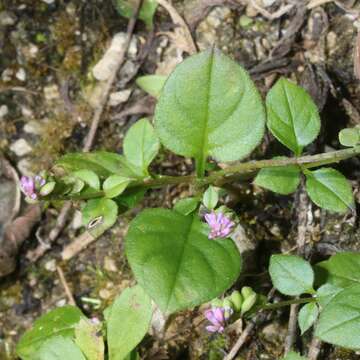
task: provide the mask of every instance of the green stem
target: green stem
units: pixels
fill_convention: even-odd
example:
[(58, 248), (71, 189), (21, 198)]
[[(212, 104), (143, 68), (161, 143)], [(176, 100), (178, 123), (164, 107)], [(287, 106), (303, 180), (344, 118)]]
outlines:
[(313, 302), (316, 302), (316, 298), (312, 297), (308, 297), (310, 298), (302, 298), (284, 301), (276, 303), (269, 303), (259, 307), (259, 310), (273, 310), (278, 309), (282, 307), (289, 306), (295, 304), (301, 304)]

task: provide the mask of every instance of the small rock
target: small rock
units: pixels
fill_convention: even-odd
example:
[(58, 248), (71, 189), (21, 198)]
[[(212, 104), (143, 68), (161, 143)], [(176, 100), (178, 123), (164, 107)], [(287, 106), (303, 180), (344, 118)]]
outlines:
[(116, 106), (127, 101), (129, 98), (131, 93), (131, 89), (126, 89), (126, 90), (115, 92), (110, 94), (109, 103), (110, 106)]
[(43, 2), (49, 5), (53, 4), (55, 1), (56, 0), (42, 0)]
[(82, 215), (81, 211), (77, 210), (76, 210), (73, 217), (72, 221), (71, 226), (74, 230), (76, 230), (82, 227)]
[(55, 84), (51, 85), (49, 85), (45, 87), (44, 88), (44, 95), (46, 100), (50, 102), (51, 101), (59, 99), (60, 96), (58, 86)]
[(22, 106), (21, 109), (22, 116), (26, 117), (27, 118), (33, 118), (34, 116), (34, 115), (31, 109), (28, 108), (24, 106)]
[(19, 139), (10, 145), (10, 150), (13, 151), (16, 155), (20, 157), (25, 155), (31, 152), (32, 151), (32, 147), (30, 146), (26, 140), (21, 138), (22, 139)]
[(8, 113), (9, 111), (7, 106), (5, 105), (1, 105), (0, 108), (0, 119), (4, 118)]
[(46, 262), (45, 266), (44, 266), (47, 271), (54, 272), (56, 271), (56, 261), (57, 260), (53, 259), (51, 260), (47, 262)]
[(3, 82), (8, 82), (12, 80), (12, 77), (14, 73), (12, 69), (8, 68), (4, 70), (1, 75), (1, 78)]
[(105, 257), (104, 262), (104, 268), (106, 271), (113, 272), (117, 272), (118, 270), (118, 269), (115, 262), (112, 258), (108, 257)]
[(5, 27), (14, 25), (16, 23), (17, 19), (16, 15), (8, 11), (1, 11), (0, 14), (0, 27)]
[(262, 0), (262, 5), (265, 7), (269, 7), (273, 5), (277, 0)]
[(40, 124), (36, 121), (32, 120), (33, 121), (29, 121), (24, 127), (24, 131), (30, 134), (39, 135), (43, 134), (42, 133), (42, 128)]
[(58, 307), (62, 307), (66, 305), (66, 299), (62, 299), (58, 301), (57, 300), (56, 305)]
[(99, 292), (99, 296), (103, 299), (105, 300), (110, 298), (111, 296), (111, 292), (109, 290), (105, 289), (101, 289)]
[(22, 68), (20, 68), (16, 73), (16, 75), (15, 75), (18, 80), (24, 82), (26, 81), (26, 73), (24, 69)]

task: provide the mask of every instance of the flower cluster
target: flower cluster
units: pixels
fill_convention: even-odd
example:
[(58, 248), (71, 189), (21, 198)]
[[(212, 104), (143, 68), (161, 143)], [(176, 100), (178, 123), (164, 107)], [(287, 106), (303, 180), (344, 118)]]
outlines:
[(227, 237), (231, 232), (235, 224), (231, 219), (227, 217), (222, 213), (221, 212), (217, 214), (214, 211), (210, 213), (205, 215), (205, 219), (211, 230), (209, 234), (209, 239), (222, 238)]
[(226, 322), (232, 314), (233, 312), (230, 308), (218, 307), (213, 307), (213, 308), (206, 310), (204, 314), (207, 319), (211, 324), (211, 325), (206, 326), (206, 330), (212, 333), (223, 333), (225, 328)]
[(38, 198), (38, 194), (37, 190), (41, 187), (45, 185), (46, 182), (45, 179), (38, 175), (34, 177), (24, 176), (22, 176), (20, 180), (20, 187), (22, 191), (26, 196), (27, 197), (33, 200), (35, 200)]

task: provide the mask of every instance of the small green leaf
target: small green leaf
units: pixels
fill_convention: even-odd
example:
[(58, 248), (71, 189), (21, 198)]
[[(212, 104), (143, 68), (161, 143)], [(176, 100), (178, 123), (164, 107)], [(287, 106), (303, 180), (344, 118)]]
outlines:
[(106, 311), (108, 345), (109, 349), (109, 360), (122, 360), (135, 348), (145, 335), (148, 330), (152, 316), (152, 309), (151, 300), (140, 286), (136, 286), (132, 288), (125, 289), (110, 307)]
[(147, 176), (148, 174), (148, 167), (156, 156), (158, 152), (160, 147), (160, 143), (158, 138), (153, 128), (148, 119), (143, 118), (139, 120), (130, 128), (125, 137), (124, 142), (124, 154), (128, 162), (132, 164), (133, 166), (142, 170), (142, 175)]
[(87, 226), (88, 230), (93, 236), (97, 237), (114, 225), (117, 219), (118, 211), (117, 204), (113, 200), (104, 198), (94, 199), (88, 201), (82, 211), (83, 222), (84, 226)]
[(316, 267), (321, 268), (324, 277), (324, 281), (328, 283), (337, 287), (344, 288), (357, 284), (360, 284), (360, 253), (354, 252), (344, 252), (333, 255), (329, 260), (318, 263)]
[(75, 360), (91, 360), (90, 358), (86, 359), (81, 351), (70, 338), (66, 338), (61, 336), (56, 336), (46, 341), (40, 348), (38, 352), (31, 360)]
[[(158, 4), (156, 0), (144, 0), (138, 16), (138, 18), (144, 22), (148, 28), (153, 29), (153, 18), (157, 8)], [(133, 0), (113, 0), (116, 9), (119, 15), (123, 16), (127, 18), (131, 18), (135, 12), (137, 2)]]
[(156, 107), (155, 118), (155, 127), (162, 143), (174, 153), (195, 158), (197, 162), (198, 174), (202, 176), (205, 168), (206, 159), (209, 155), (220, 161), (232, 161), (241, 159), (250, 154), (262, 139), (264, 133), (265, 115), (260, 95), (245, 70), (235, 62), (217, 50), (211, 49), (187, 58), (184, 62), (177, 66), (166, 82)]
[(31, 330), (27, 331), (21, 338), (16, 348), (18, 356), (27, 360), (32, 358), (39, 349), (46, 341), (55, 336), (69, 337), (70, 338), (74, 336), (75, 328), (76, 324), (84, 317), (80, 310), (73, 306), (64, 306), (51, 311), (45, 315), (36, 320)]
[(241, 266), (241, 257), (234, 243), (229, 239), (208, 240), (207, 236), (206, 225), (199, 220), (196, 214), (185, 216), (174, 211), (163, 209), (146, 209), (131, 222), (126, 239), (126, 254), (131, 267), (138, 282), (155, 302), (163, 312), (168, 314), (183, 309), (195, 306), (211, 300), (221, 294), (235, 282), (240, 272)]
[(107, 198), (112, 198), (117, 196), (121, 194), (126, 188), (131, 181), (131, 179), (117, 175), (112, 175), (106, 179), (103, 184), (103, 189)]
[(179, 213), (184, 215), (188, 215), (195, 211), (197, 208), (199, 203), (199, 199), (195, 197), (191, 197), (187, 198), (178, 200), (174, 206), (174, 210)]
[(87, 320), (84, 319), (79, 322), (75, 328), (75, 341), (76, 345), (80, 348), (86, 357), (87, 360), (104, 360), (104, 344), (100, 329), (99, 327), (91, 323)]
[(138, 77), (136, 80), (136, 84), (142, 89), (153, 97), (158, 98), (160, 95), (166, 81), (167, 77), (162, 75), (146, 75), (144, 76)]
[(310, 264), (299, 256), (289, 255), (272, 255), (270, 260), (269, 271), (274, 287), (282, 293), (282, 294), (294, 296), (313, 292), (314, 273)]
[(320, 306), (323, 308), (330, 302), (333, 297), (343, 290), (343, 288), (338, 287), (334, 285), (328, 283), (323, 285), (318, 289), (317, 290), (316, 294), (317, 300)]
[(298, 317), (298, 321), (301, 332), (301, 336), (302, 335), (314, 324), (317, 319), (319, 312), (319, 311), (318, 307), (316, 303), (309, 303), (305, 305), (304, 305), (299, 312)]
[(322, 340), (331, 344), (351, 349), (360, 349), (360, 339), (359, 335), (360, 331), (360, 285), (358, 284), (342, 290), (335, 296), (330, 301), (321, 312), (316, 329), (316, 336)]
[(279, 194), (287, 195), (294, 192), (297, 188), (300, 182), (300, 169), (294, 165), (290, 165), (285, 167), (278, 167), (264, 168), (260, 170), (255, 179), (255, 185), (259, 186)]
[(350, 128), (342, 129), (339, 133), (339, 141), (341, 145), (349, 147), (353, 147), (359, 144), (360, 142), (360, 129), (356, 127), (354, 128)]
[(126, 207), (130, 209), (131, 208), (135, 207), (144, 197), (146, 192), (146, 189), (135, 187), (137, 188), (130, 188), (126, 189), (124, 193), (121, 194), (116, 200), (118, 204)]
[(343, 213), (350, 209), (352, 209), (354, 205), (352, 190), (350, 183), (339, 171), (331, 168), (323, 168), (313, 171), (308, 170), (304, 172), (306, 176), (306, 189), (312, 201), (318, 206), (331, 211)]
[(285, 357), (280, 360), (306, 360), (306, 358), (301, 356), (295, 352), (289, 352)]
[(71, 153), (64, 155), (55, 163), (69, 172), (74, 172), (80, 170), (90, 170), (96, 173), (100, 178), (105, 178), (113, 174), (115, 174), (131, 178), (137, 178), (142, 176), (138, 174), (138, 169), (134, 169), (130, 164), (128, 164), (124, 156), (114, 153), (102, 151), (96, 151), (98, 152), (84, 153)]
[(212, 186), (209, 186), (207, 190), (205, 192), (203, 196), (203, 200), (202, 200), (205, 207), (209, 209), (213, 209), (216, 207), (219, 200), (219, 194), (218, 189)]
[(72, 173), (72, 175), (82, 180), (83, 181), (92, 188), (98, 190), (100, 190), (100, 182), (99, 178), (95, 172), (90, 170), (82, 169), (84, 170), (79, 170)]
[(320, 130), (320, 120), (317, 107), (307, 92), (302, 88), (284, 78), (280, 78), (268, 93), (266, 100), (266, 104), (268, 116), (267, 126), (276, 139), (291, 150), (298, 156), (302, 153), (303, 147), (311, 143), (317, 137)]

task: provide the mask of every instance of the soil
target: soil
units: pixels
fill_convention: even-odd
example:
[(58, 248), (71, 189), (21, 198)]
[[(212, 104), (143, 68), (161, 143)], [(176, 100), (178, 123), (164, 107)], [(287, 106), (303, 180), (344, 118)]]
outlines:
[[(119, 16), (111, 0), (0, 0), (0, 157), (7, 160), (19, 174), (30, 175), (51, 167), (56, 159), (66, 152), (80, 151), (89, 128), (98, 93), (101, 87), (91, 74), (91, 70), (104, 54), (114, 34), (126, 31), (128, 19)], [(354, 57), (360, 18), (360, 3), (354, 0), (332, 1), (309, 9), (308, 1), (274, 0), (256, 0), (260, 10), (246, 0), (179, 0), (172, 3), (189, 24), (199, 50), (215, 45), (249, 70), (263, 96), (281, 75), (301, 83), (314, 98), (321, 112), (322, 129), (317, 141), (306, 150), (309, 154), (340, 148), (337, 135), (341, 128), (360, 124), (360, 94), (359, 79), (354, 72)], [(135, 282), (123, 253), (123, 239), (129, 221), (145, 206), (171, 206), (178, 198), (187, 196), (191, 190), (186, 186), (169, 187), (152, 191), (136, 209), (120, 217), (115, 226), (69, 262), (60, 261), (60, 251), (84, 231), (79, 222), (79, 203), (73, 207), (64, 229), (48, 251), (36, 261), (27, 255), (40, 244), (55, 225), (62, 204), (56, 202), (43, 210), (41, 219), (16, 251), (16, 270), (0, 279), (0, 360), (16, 359), (15, 344), (38, 316), (57, 306), (64, 305), (68, 300), (56, 270), (56, 264), (62, 268), (76, 302), (87, 316), (102, 318), (102, 312), (122, 290)], [(154, 30), (150, 32), (142, 22), (137, 23), (128, 57), (111, 92), (130, 90), (129, 99), (114, 106), (106, 106), (93, 148), (120, 152), (125, 131), (138, 119), (152, 112), (154, 101), (135, 85), (137, 76), (156, 73), (166, 75), (188, 55), (181, 48), (181, 38), (167, 35), (177, 29), (168, 13), (160, 6), (154, 18)], [(272, 287), (266, 271), (269, 254), (293, 249), (296, 243), (297, 211), (300, 193), (289, 196), (282, 196), (264, 191), (247, 181), (235, 184), (226, 200), (238, 213), (249, 245), (251, 260), (244, 274), (235, 286), (249, 285), (265, 295)], [(241, 324), (226, 336), (212, 337), (205, 331), (201, 308), (174, 315), (164, 338), (155, 333), (146, 337), (139, 347), (143, 359), (221, 359), (241, 332)], [(307, 201), (307, 226), (305, 256), (315, 263), (337, 252), (347, 250), (360, 251), (360, 225), (355, 211), (344, 216), (330, 214)], [(282, 355), (284, 339), (287, 333), (288, 312), (284, 310), (273, 314), (259, 326), (236, 359), (279, 359)], [(0, 169), (0, 245), (4, 240), (4, 227), (17, 202), (13, 179)], [(192, 162), (162, 150), (154, 165), (157, 172), (175, 175), (190, 173), (194, 168)], [(335, 166), (352, 181), (356, 200), (356, 211), (360, 210), (360, 158), (354, 158)], [(269, 134), (251, 158), (269, 158), (276, 155), (290, 155)], [(360, 359), (360, 354), (323, 345), (319, 359)], [(297, 343), (299, 349), (306, 349), (311, 340), (311, 332)], [(275, 15), (284, 7), (289, 8), (280, 16)]]

